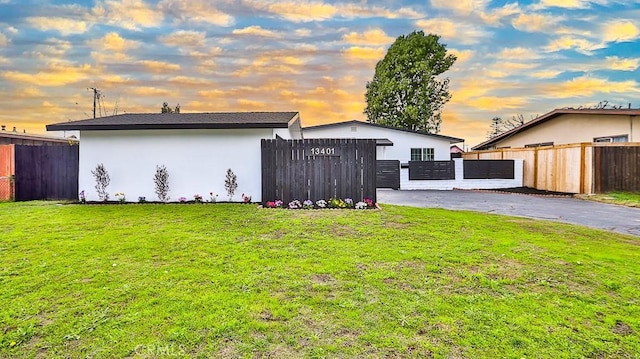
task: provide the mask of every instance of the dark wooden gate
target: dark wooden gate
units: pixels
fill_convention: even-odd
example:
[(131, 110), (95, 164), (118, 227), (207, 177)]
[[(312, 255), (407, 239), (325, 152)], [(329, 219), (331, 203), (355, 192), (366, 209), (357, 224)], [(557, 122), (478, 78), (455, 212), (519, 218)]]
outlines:
[(640, 192), (640, 146), (604, 146), (602, 147), (594, 146), (593, 151), (594, 191), (597, 193), (603, 193), (615, 191)]
[(376, 160), (376, 182), (377, 188), (391, 188), (397, 190), (400, 188), (400, 161), (396, 160)]
[(409, 180), (455, 180), (455, 163), (452, 161), (409, 161)]
[(515, 179), (515, 164), (514, 160), (464, 160), (463, 165), (463, 179)]
[(79, 146), (75, 145), (63, 146), (37, 146), (15, 145), (15, 201), (50, 199), (56, 199), (77, 200), (78, 196)]
[(338, 139), (322, 139), (288, 140), (261, 140), (262, 158), (262, 202), (281, 200), (286, 204), (293, 200), (303, 201), (308, 199), (314, 201), (322, 199), (327, 200), (332, 197), (350, 198), (357, 202), (367, 197), (376, 202), (376, 140)]

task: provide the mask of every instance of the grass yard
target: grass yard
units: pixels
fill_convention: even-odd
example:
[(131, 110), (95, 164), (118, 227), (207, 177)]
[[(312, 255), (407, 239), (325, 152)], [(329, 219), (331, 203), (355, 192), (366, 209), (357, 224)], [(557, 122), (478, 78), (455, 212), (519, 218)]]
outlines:
[(639, 358), (640, 350), (640, 238), (563, 224), (467, 212), (387, 206), (381, 211), (300, 211), (256, 209), (254, 205), (61, 205), (43, 202), (0, 204), (0, 357), (30, 358), (209, 357), (359, 357), (540, 358)]
[(584, 199), (607, 203), (622, 205), (632, 207), (640, 207), (640, 193), (620, 192), (610, 192), (612, 193), (600, 194), (584, 195), (580, 195), (577, 197)]

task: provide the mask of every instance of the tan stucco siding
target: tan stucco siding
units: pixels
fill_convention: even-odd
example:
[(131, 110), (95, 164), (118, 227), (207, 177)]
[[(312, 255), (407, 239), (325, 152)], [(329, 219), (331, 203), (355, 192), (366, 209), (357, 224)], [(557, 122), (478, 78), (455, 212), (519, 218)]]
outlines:
[(530, 144), (550, 142), (556, 145), (586, 142), (592, 142), (594, 138), (601, 137), (627, 135), (629, 142), (640, 142), (640, 118), (637, 116), (615, 115), (595, 115), (565, 114), (516, 134), (501, 141), (496, 143), (495, 147), (509, 147), (514, 148), (523, 147)]

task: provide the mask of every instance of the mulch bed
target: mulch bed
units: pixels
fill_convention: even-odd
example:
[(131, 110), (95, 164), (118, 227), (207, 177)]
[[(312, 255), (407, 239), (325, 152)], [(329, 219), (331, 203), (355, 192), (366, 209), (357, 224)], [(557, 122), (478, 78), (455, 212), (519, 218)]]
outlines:
[(517, 187), (513, 188), (492, 189), (488, 190), (473, 190), (475, 191), (482, 192), (505, 193), (518, 194), (538, 196), (555, 197), (572, 197), (575, 195), (571, 193), (557, 192), (553, 191), (539, 190), (534, 188), (526, 187)]

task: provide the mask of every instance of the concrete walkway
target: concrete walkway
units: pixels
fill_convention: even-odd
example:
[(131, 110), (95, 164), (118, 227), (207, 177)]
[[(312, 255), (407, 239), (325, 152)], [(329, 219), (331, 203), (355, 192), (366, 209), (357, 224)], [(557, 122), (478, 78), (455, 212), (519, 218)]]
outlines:
[(393, 204), (429, 208), (441, 208), (455, 210), (467, 210), (549, 220), (593, 227), (636, 236), (640, 236), (640, 208), (634, 208), (607, 204), (572, 198), (560, 198), (500, 193), (465, 191), (456, 190), (450, 191), (419, 190), (411, 191), (400, 191), (380, 189), (377, 192), (377, 199), (379, 203)]

